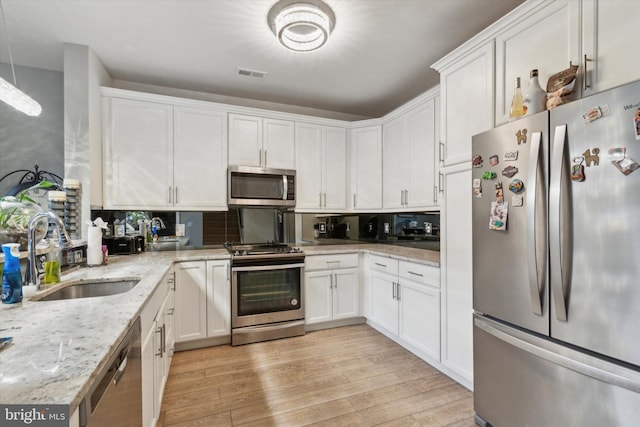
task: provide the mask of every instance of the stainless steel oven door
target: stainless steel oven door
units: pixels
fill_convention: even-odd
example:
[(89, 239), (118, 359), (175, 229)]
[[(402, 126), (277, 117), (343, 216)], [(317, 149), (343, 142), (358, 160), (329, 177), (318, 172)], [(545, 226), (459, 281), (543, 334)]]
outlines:
[(291, 264), (232, 267), (232, 328), (238, 328), (294, 320), (304, 319), (304, 263)]

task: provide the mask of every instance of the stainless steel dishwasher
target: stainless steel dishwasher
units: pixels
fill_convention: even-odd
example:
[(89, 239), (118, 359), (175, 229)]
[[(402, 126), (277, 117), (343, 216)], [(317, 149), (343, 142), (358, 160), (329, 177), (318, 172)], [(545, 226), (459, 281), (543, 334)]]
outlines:
[(101, 372), (80, 405), (80, 425), (94, 427), (105, 426), (142, 426), (142, 386), (141, 363), (141, 331), (140, 318), (137, 318), (125, 337), (117, 347), (106, 366)]

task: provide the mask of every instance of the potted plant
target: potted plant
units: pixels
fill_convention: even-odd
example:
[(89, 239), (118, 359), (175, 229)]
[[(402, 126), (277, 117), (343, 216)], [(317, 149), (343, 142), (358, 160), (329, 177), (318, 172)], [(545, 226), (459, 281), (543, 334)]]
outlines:
[[(9, 243), (21, 243), (21, 250), (26, 250), (28, 242), (28, 237), (27, 233), (29, 223), (34, 215), (42, 211), (42, 209), (34, 200), (27, 196), (29, 190), (40, 188), (45, 189), (49, 189), (57, 185), (48, 181), (42, 181), (22, 191), (15, 196), (8, 196), (0, 197), (0, 244)], [(48, 223), (44, 220), (36, 226), (36, 244), (47, 234)]]

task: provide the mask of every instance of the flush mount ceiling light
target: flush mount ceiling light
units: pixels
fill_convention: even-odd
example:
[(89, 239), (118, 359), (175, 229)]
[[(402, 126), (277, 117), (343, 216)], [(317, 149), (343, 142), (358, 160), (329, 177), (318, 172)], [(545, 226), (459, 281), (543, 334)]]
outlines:
[(14, 83), (13, 85), (1, 77), (0, 78), (0, 100), (29, 116), (40, 116), (42, 109), (39, 103), (17, 88), (17, 84), (14, 66), (6, 21), (2, 3), (0, 0), (0, 12), (2, 15), (2, 21), (4, 25), (5, 33), (5, 38), (7, 42), (8, 52), (12, 70)]
[(281, 0), (272, 7), (268, 15), (268, 22), (271, 29), (281, 44), (288, 49), (299, 52), (307, 52), (316, 50), (325, 45), (335, 25), (335, 15), (329, 6), (318, 0), (307, 0), (303, 2), (288, 0)]

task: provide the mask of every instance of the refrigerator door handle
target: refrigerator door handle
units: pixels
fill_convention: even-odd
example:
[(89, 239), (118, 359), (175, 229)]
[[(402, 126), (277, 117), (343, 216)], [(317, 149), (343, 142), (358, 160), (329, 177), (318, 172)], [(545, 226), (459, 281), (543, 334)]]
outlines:
[(534, 132), (532, 138), (529, 159), (528, 171), (529, 171), (526, 207), (527, 211), (527, 222), (526, 226), (527, 242), (528, 247), (527, 250), (528, 274), (532, 312), (538, 315), (542, 315), (542, 303), (544, 284), (544, 274), (540, 274), (538, 268), (537, 249), (539, 244), (545, 244), (536, 240), (536, 226), (539, 219), (536, 215), (537, 204), (544, 203), (544, 200), (536, 200), (539, 181), (541, 177), (539, 169), (543, 159), (541, 153), (542, 149), (541, 140), (542, 135), (541, 132)]
[(549, 209), (550, 262), (552, 274), (550, 275), (551, 287), (557, 320), (566, 322), (568, 318), (567, 302), (568, 290), (565, 277), (568, 269), (567, 262), (569, 261), (564, 255), (562, 249), (562, 229), (561, 218), (562, 178), (563, 160), (565, 149), (567, 125), (556, 125), (550, 164)]
[(635, 373), (630, 373), (630, 370), (608, 364), (602, 363), (603, 366), (595, 366), (576, 359), (569, 354), (563, 354), (550, 348), (545, 347), (546, 343), (527, 334), (519, 331), (512, 332), (504, 326), (485, 319), (474, 317), (474, 326), (500, 340), (521, 350), (554, 364), (609, 384), (621, 387), (636, 393), (640, 393), (640, 376)]

